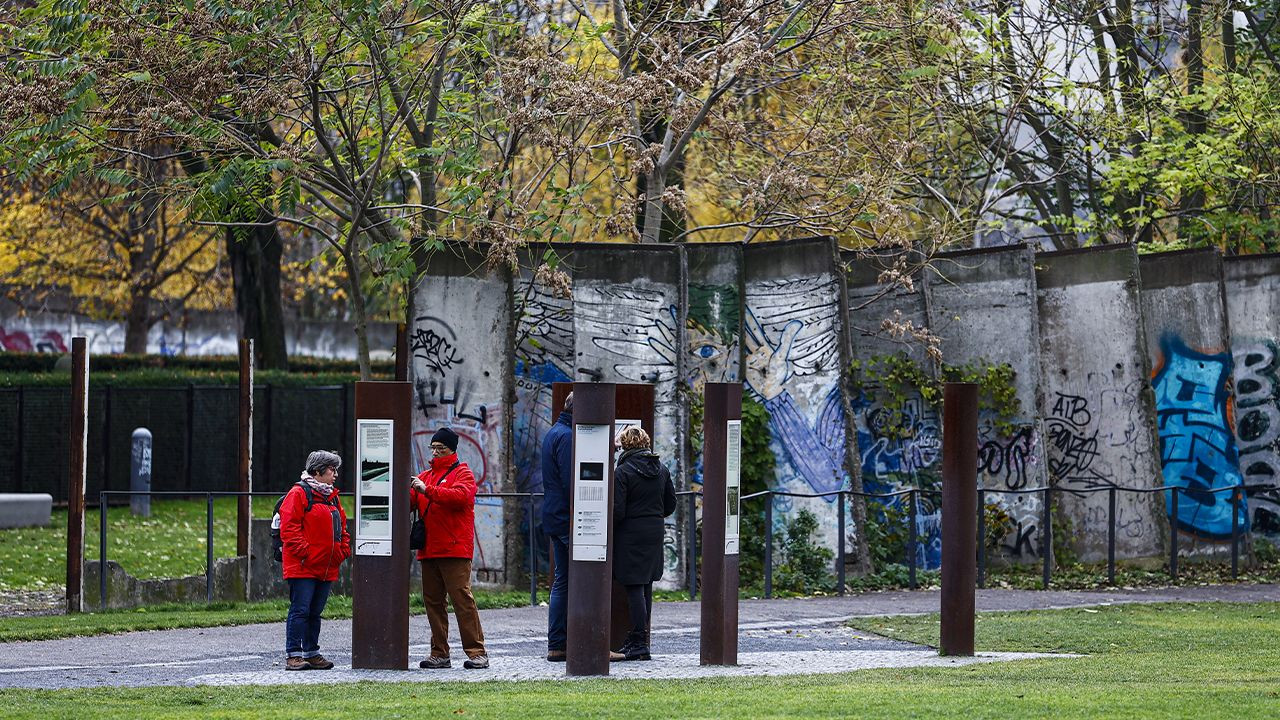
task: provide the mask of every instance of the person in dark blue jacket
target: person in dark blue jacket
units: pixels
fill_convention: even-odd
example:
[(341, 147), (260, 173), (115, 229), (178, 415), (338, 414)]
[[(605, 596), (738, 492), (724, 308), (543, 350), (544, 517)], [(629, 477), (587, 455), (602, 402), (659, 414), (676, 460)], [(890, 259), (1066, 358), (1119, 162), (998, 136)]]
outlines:
[(548, 661), (557, 662), (565, 660), (567, 629), (567, 589), (569, 565), (570, 499), (569, 495), (572, 481), (572, 454), (573, 450), (572, 423), (573, 396), (571, 392), (565, 399), (564, 408), (556, 422), (544, 436), (541, 448), (541, 472), (543, 484), (542, 527), (551, 542), (554, 565), (554, 575), (549, 597), (548, 630)]

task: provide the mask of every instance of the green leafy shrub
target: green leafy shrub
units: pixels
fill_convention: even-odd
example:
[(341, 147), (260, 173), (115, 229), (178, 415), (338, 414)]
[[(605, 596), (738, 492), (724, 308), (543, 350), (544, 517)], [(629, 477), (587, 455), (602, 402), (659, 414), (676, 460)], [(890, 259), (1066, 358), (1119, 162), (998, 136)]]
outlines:
[(835, 589), (832, 571), (833, 551), (817, 544), (813, 536), (819, 526), (816, 516), (807, 509), (803, 509), (787, 522), (783, 544), (783, 562), (774, 571), (774, 587), (781, 591), (800, 594), (812, 594), (816, 592), (829, 592)]

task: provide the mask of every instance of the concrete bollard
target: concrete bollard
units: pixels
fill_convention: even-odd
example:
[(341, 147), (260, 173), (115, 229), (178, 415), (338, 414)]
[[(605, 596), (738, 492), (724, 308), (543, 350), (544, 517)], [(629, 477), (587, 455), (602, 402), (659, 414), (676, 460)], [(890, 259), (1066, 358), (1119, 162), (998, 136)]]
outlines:
[[(131, 452), (130, 490), (134, 492), (149, 492), (151, 488), (152, 446), (152, 434), (146, 428), (137, 428), (132, 432)], [(149, 495), (130, 495), (130, 506), (132, 514), (144, 517), (150, 517), (151, 500)]]

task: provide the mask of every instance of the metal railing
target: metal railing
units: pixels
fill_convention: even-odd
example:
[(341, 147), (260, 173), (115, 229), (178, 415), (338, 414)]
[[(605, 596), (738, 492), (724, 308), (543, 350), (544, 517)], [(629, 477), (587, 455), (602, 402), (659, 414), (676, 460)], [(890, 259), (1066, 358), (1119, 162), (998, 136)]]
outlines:
[[(254, 491), (250, 492), (224, 491), (120, 491), (103, 490), (99, 494), (99, 608), (106, 608), (108, 576), (107, 568), (108, 546), (108, 498), (137, 496), (183, 498), (204, 497), (206, 501), (206, 545), (205, 568), (206, 601), (212, 604), (214, 595), (214, 545), (213, 541), (214, 497), (260, 497), (279, 498), (283, 493), (279, 491)], [(535, 498), (542, 497), (543, 493), (477, 493), (476, 498), (525, 498), (529, 532), (529, 551), (530, 605), (537, 605), (537, 560), (534, 515)]]
[[(1052, 577), (1052, 493), (1068, 494), (1077, 497), (1100, 492), (1108, 492), (1107, 576), (1109, 584), (1115, 585), (1116, 559), (1116, 499), (1118, 491), (1145, 494), (1169, 491), (1171, 498), (1169, 509), (1169, 569), (1172, 580), (1177, 580), (1180, 531), (1178, 521), (1179, 496), (1232, 492), (1231, 571), (1233, 580), (1238, 577), (1240, 538), (1248, 530), (1240, 527), (1239, 507), (1248, 491), (1270, 489), (1275, 486), (1241, 484), (1206, 491), (1168, 485), (1149, 488), (1116, 486), (1093, 488), (1044, 487), (1012, 490), (978, 488), (978, 568), (977, 583), (980, 588), (985, 587), (987, 559), (985, 510), (987, 494), (1042, 494), (1040, 551), (1042, 559), (1042, 587), (1048, 590)], [(908, 515), (908, 536), (904, 547), (908, 568), (908, 586), (917, 589), (918, 496), (941, 497), (941, 491), (914, 488), (887, 493), (873, 493), (842, 490), (819, 493), (796, 493), (767, 490), (742, 496), (742, 501), (765, 497), (764, 596), (772, 598), (773, 552), (773, 497), (823, 498), (837, 495), (838, 539), (836, 553), (837, 595), (845, 595), (845, 496), (887, 500), (907, 495)]]
[[(978, 488), (978, 563), (977, 585), (985, 588), (987, 562), (985, 505), (987, 494), (1043, 494), (1040, 546), (1042, 561), (1042, 586), (1047, 590), (1052, 579), (1052, 492), (1081, 496), (1099, 492), (1108, 492), (1107, 576), (1109, 584), (1115, 585), (1116, 557), (1116, 498), (1118, 492), (1146, 493), (1171, 492), (1170, 514), (1169, 571), (1173, 581), (1178, 579), (1179, 529), (1177, 519), (1180, 495), (1232, 493), (1231, 571), (1233, 579), (1238, 577), (1239, 545), (1242, 532), (1236, 510), (1249, 490), (1273, 489), (1267, 485), (1240, 485), (1210, 490), (1193, 490), (1183, 487), (1166, 485), (1152, 488), (1111, 487), (1079, 489), (1049, 487), (1012, 490)], [(908, 567), (908, 587), (917, 589), (919, 495), (941, 496), (941, 490), (909, 488), (887, 493), (873, 493), (842, 490), (819, 493), (798, 493), (767, 490), (742, 496), (742, 502), (765, 496), (764, 597), (773, 597), (774, 497), (817, 498), (836, 496), (838, 538), (835, 562), (838, 595), (844, 596), (846, 589), (845, 554), (846, 497), (886, 500), (906, 496), (908, 532), (904, 550)], [(124, 491), (106, 490), (99, 493), (99, 601), (104, 608), (107, 600), (108, 498), (138, 496), (183, 498), (202, 497), (206, 498), (206, 599), (212, 603), (214, 592), (213, 522), (215, 497), (280, 497), (279, 491)], [(691, 490), (676, 492), (687, 500), (686, 527), (686, 549), (687, 584), (690, 601), (696, 599), (698, 590), (699, 534), (697, 530), (697, 503), (703, 492)], [(524, 499), (528, 526), (528, 564), (530, 605), (538, 605), (535, 502), (543, 493), (477, 493), (476, 498)]]

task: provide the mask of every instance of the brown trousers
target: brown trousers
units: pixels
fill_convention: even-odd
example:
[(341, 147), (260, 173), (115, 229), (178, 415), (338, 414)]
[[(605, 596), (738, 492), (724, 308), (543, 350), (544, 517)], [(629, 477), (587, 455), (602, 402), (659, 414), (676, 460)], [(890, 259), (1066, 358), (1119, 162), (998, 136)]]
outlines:
[(483, 632), (477, 608), (470, 587), (472, 560), (467, 558), (434, 558), (420, 561), (424, 604), (431, 629), (431, 656), (449, 658), (448, 633), (449, 623), (445, 597), (452, 601), (464, 652), (469, 658), (486, 655)]

